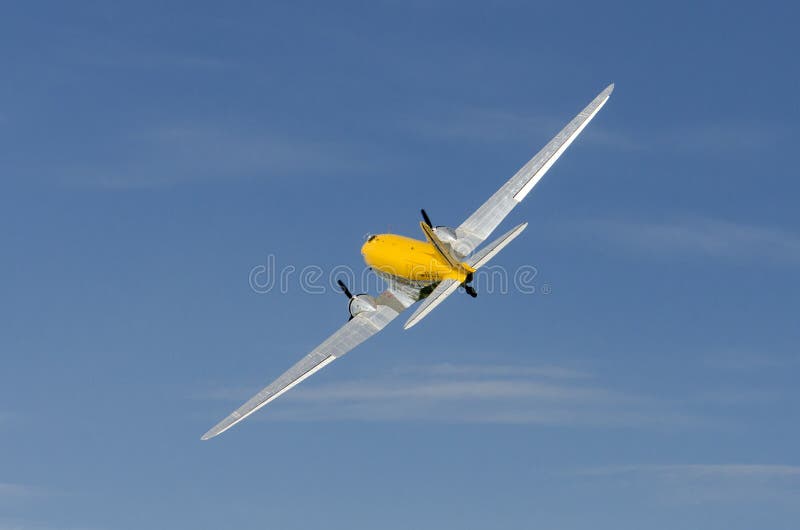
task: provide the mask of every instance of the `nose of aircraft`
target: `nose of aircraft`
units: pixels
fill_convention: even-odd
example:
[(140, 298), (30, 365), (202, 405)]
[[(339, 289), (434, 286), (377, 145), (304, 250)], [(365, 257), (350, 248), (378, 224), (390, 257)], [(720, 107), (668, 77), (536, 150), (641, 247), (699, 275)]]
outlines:
[(378, 237), (377, 235), (370, 235), (362, 246), (361, 251), (362, 255), (366, 255), (369, 251), (369, 249), (373, 246), (376, 241)]

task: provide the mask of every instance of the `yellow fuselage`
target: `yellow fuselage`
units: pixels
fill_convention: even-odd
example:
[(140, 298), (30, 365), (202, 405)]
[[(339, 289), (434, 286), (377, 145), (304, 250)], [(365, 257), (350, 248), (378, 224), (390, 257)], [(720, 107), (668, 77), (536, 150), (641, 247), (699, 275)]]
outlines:
[(361, 252), (367, 265), (379, 272), (412, 281), (433, 281), (437, 282), (447, 279), (452, 279), (463, 283), (471, 270), (465, 263), (457, 268), (453, 267), (444, 259), (430, 242), (422, 241), (407, 237), (393, 234), (381, 234), (370, 237), (362, 247)]

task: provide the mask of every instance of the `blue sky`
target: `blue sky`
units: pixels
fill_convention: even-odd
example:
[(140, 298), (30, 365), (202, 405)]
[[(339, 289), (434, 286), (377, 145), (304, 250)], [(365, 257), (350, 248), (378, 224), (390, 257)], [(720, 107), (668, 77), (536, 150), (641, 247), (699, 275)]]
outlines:
[[(796, 152), (798, 118), (797, 9), (787, 2), (553, 3), (376, 2), (327, 4), (30, 2), (4, 5), (0, 19), (0, 264), (0, 529), (441, 528), (616, 528), (794, 529), (800, 516), (799, 393), (800, 225)], [(504, 226), (529, 221), (529, 229), (495, 260), (510, 270), (535, 265), (537, 292), (455, 296), (408, 333), (397, 323), (248, 421), (211, 442), (199, 442), (202, 433), (346, 321), (346, 301), (339, 293), (307, 294), (294, 283), (288, 292), (255, 293), (248, 284), (249, 272), (274, 254), (278, 265), (363, 268), (358, 250), (366, 233), (388, 231), (418, 236), (418, 209), (425, 206), (436, 224), (457, 225), (612, 80), (617, 88), (606, 107)]]

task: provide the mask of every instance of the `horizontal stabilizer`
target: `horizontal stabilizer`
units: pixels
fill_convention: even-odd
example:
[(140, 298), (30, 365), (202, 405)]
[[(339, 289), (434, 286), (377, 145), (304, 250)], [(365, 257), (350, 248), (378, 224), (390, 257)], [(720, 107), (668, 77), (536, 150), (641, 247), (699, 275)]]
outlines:
[(468, 264), (475, 269), (478, 269), (484, 265), (519, 235), (528, 226), (527, 222), (519, 225), (493, 241), (467, 260)]
[[(444, 280), (436, 287), (428, 297), (423, 300), (420, 306), (404, 325), (404, 329), (408, 329), (416, 324), (426, 316), (436, 307), (441, 303), (451, 294), (457, 290), (460, 284), (457, 280)], [(476, 270), (483, 266), (512, 241), (527, 227), (527, 223), (522, 223), (486, 246), (467, 261), (466, 264)]]

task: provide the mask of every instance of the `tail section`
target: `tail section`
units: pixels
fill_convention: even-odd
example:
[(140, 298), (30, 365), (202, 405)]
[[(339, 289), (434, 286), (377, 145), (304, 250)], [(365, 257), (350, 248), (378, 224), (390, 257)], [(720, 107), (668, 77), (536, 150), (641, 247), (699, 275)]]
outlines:
[[(469, 278), (478, 269), (483, 266), (512, 241), (527, 227), (527, 223), (523, 223), (514, 228), (487, 245), (473, 256), (465, 263), (458, 265), (469, 271)], [(451, 294), (456, 291), (461, 284), (455, 280), (443, 280), (421, 304), (404, 325), (404, 330), (412, 327), (425, 317)], [(428, 235), (427, 225), (421, 223), (423, 230)], [(429, 236), (435, 247), (440, 250), (433, 239)]]
[(527, 222), (519, 225), (493, 241), (467, 260), (468, 265), (477, 269), (483, 266), (512, 241), (528, 226)]
[(437, 252), (452, 268), (463, 271), (466, 275), (475, 271), (476, 270), (469, 265), (462, 262), (450, 252), (449, 248), (436, 234), (431, 226), (422, 220), (420, 226), (429, 242), (433, 245)]

